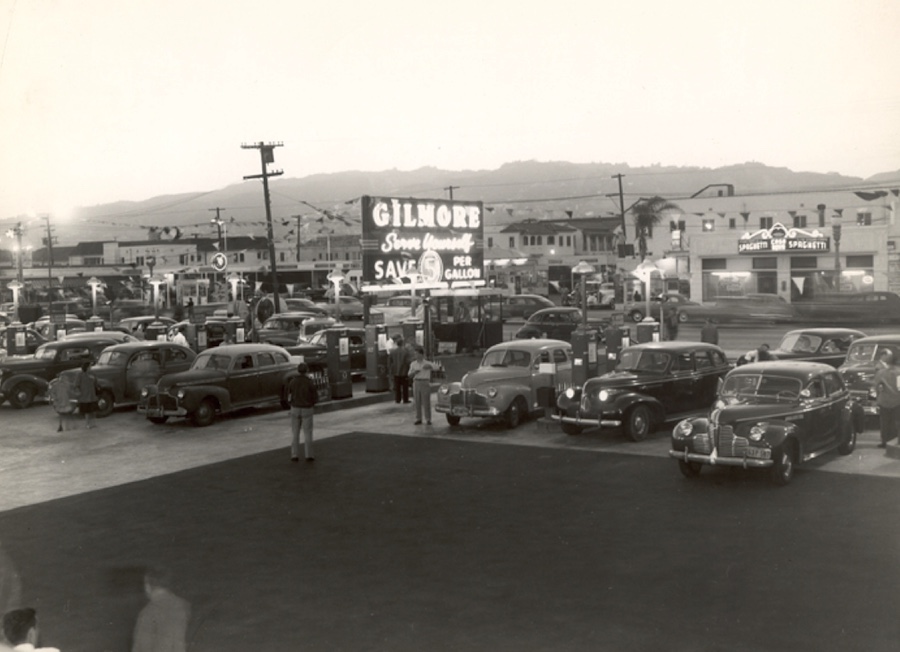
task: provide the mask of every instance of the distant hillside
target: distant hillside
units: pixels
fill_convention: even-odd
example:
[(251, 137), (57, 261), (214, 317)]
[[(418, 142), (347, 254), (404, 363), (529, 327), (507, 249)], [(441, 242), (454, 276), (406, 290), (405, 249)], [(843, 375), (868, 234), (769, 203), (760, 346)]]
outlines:
[[(622, 173), (626, 207), (641, 197), (659, 195), (672, 200), (688, 197), (712, 184), (732, 184), (736, 194), (862, 186), (872, 183), (900, 183), (900, 171), (880, 174), (868, 179), (832, 174), (797, 172), (753, 162), (720, 168), (673, 167), (655, 166), (634, 169), (625, 164), (518, 161), (490, 170), (451, 171), (428, 167), (410, 171), (387, 170), (376, 172), (350, 171), (297, 178), (275, 178), (270, 183), (276, 237), (296, 241), (297, 215), (301, 215), (302, 239), (307, 240), (329, 229), (336, 233), (354, 233), (359, 226), (327, 218), (303, 202), (333, 214), (358, 219), (358, 198), (364, 194), (436, 198), (448, 196), (447, 186), (453, 186), (454, 199), (480, 200), (497, 209), (493, 214), (509, 220), (530, 217), (563, 217), (568, 210), (579, 216), (596, 216), (618, 213), (618, 183), (613, 175)], [(260, 181), (249, 181), (210, 191), (160, 196), (140, 202), (124, 201), (81, 209), (70, 223), (55, 226), (60, 245), (101, 239), (136, 240), (146, 239), (150, 228), (177, 227), (182, 237), (215, 235), (217, 229), (209, 222), (216, 214), (209, 209), (220, 207), (229, 235), (265, 234), (265, 213)]]

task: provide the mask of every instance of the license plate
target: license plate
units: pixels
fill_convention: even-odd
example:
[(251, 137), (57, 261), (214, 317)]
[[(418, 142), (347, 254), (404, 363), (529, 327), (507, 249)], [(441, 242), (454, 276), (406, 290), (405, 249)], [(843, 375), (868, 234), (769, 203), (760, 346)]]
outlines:
[(770, 459), (771, 455), (771, 449), (749, 448), (747, 450), (747, 457), (751, 458), (760, 459)]
[(466, 407), (452, 407), (451, 411), (451, 415), (456, 416), (468, 416), (469, 412)]

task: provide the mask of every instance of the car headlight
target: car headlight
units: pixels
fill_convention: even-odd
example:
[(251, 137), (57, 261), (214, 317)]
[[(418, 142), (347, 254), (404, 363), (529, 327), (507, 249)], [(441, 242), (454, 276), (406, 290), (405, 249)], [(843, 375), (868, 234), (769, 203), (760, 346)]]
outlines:
[(673, 436), (679, 439), (683, 439), (691, 435), (693, 429), (693, 425), (691, 421), (687, 420), (683, 420), (677, 424), (673, 430)]
[(140, 393), (141, 397), (147, 398), (145, 397), (149, 396), (149, 390), (146, 386), (141, 389)]
[(439, 392), (444, 395), (450, 394), (449, 393), (450, 389), (448, 384), (442, 384), (439, 389)]
[(185, 394), (185, 389), (183, 388), (179, 388), (176, 393), (176, 397), (178, 400), (182, 400), (184, 398)]
[(569, 400), (574, 399), (575, 395), (575, 389), (571, 387), (570, 387), (565, 390), (564, 395), (566, 398), (571, 399)]
[(756, 442), (761, 441), (766, 431), (765, 424), (758, 423), (750, 428), (749, 433), (749, 440)]
[(611, 394), (610, 390), (603, 389), (598, 393), (598, 397), (601, 402), (605, 402), (606, 401), (610, 398)]
[(495, 398), (498, 394), (498, 390), (494, 387), (489, 387), (486, 393), (486, 394), (488, 398)]

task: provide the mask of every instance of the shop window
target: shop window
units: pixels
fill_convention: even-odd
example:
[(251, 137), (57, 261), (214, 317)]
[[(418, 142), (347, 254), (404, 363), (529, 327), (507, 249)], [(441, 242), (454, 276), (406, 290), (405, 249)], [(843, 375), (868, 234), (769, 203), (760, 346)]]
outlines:
[(729, 230), (735, 230), (736, 228), (736, 219), (734, 218), (729, 218)]
[(769, 269), (777, 269), (777, 257), (754, 257), (752, 261), (752, 267), (754, 270)]
[(793, 222), (793, 228), (807, 228), (807, 216), (804, 214), (796, 214), (792, 216)]
[(870, 255), (848, 255), (846, 258), (846, 269), (870, 269), (874, 267), (874, 256)]
[(722, 270), (727, 269), (727, 259), (723, 258), (706, 258), (701, 261), (703, 271)]
[(547, 239), (547, 244), (550, 245), (555, 245), (555, 236), (551, 235), (549, 235)]
[(488, 249), (493, 247), (493, 238), (491, 237), (490, 236), (487, 240)]
[(801, 269), (817, 269), (817, 258), (814, 256), (806, 256), (804, 257), (792, 257), (790, 260), (790, 266), (792, 270)]
[(511, 248), (515, 248), (516, 246), (516, 240), (514, 236), (510, 236), (509, 239), (509, 247)]
[(771, 229), (773, 225), (773, 217), (770, 216), (760, 217), (760, 229)]
[(571, 236), (566, 236), (566, 246), (572, 247), (572, 241)]
[(857, 212), (857, 226), (872, 226), (872, 212)]
[(542, 236), (537, 236), (537, 244), (538, 246), (542, 246)]

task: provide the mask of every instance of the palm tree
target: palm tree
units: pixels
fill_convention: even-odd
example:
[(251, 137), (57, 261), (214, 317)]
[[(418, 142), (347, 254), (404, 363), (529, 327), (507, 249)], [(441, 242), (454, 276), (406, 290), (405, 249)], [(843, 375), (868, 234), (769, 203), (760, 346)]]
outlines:
[(634, 222), (641, 263), (647, 257), (647, 238), (651, 237), (653, 228), (662, 222), (664, 212), (681, 209), (677, 205), (659, 196), (655, 196), (648, 199), (642, 199), (635, 203), (631, 210), (634, 216)]

